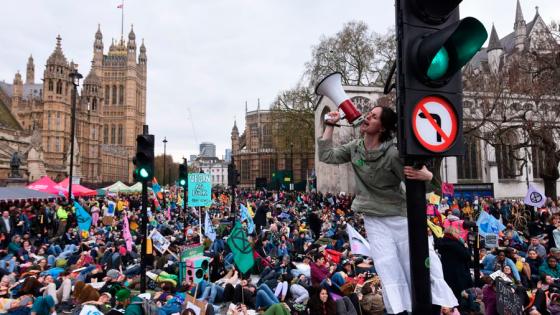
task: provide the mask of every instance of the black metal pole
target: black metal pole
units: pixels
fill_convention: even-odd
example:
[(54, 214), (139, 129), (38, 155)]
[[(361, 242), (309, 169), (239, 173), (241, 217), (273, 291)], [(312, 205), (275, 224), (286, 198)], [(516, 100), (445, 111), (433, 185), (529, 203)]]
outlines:
[(189, 215), (187, 205), (188, 202), (187, 197), (187, 188), (186, 184), (184, 188), (183, 186), (183, 208), (185, 215), (185, 228), (187, 227), (188, 223), (188, 219)]
[(166, 138), (165, 136), (163, 141), (164, 145), (164, 149), (163, 166), (163, 178), (162, 185), (164, 186), (166, 182), (166, 144), (168, 141), (167, 142)]
[(70, 75), (73, 84), (71, 104), (72, 107), (71, 112), (71, 124), (70, 147), (70, 166), (69, 175), (68, 196), (68, 200), (72, 202), (72, 196), (73, 170), (74, 148), (75, 126), (76, 113), (77, 93), (77, 88), (79, 80), (83, 76), (76, 70), (78, 69), (73, 69)]
[[(421, 315), (432, 314), (431, 291), (430, 281), (429, 258), (427, 228), (426, 201), (426, 189), (425, 182), (416, 180), (405, 179), (406, 189), (407, 216), (408, 226), (409, 240), (411, 283), (412, 314), (417, 315)], [(405, 165), (413, 165), (415, 161), (407, 159)]]
[(141, 229), (143, 238), (142, 242), (141, 251), (142, 251), (141, 256), (141, 273), (140, 271), (141, 279), (141, 291), (143, 294), (146, 290), (146, 276), (147, 242), (148, 235), (147, 234), (147, 228), (148, 214), (147, 209), (148, 205), (147, 186), (147, 181), (142, 181), (142, 214)]
[(479, 284), (480, 282), (480, 260), (479, 255), (480, 257), (479, 250), (479, 235), (478, 226), (474, 224), (473, 231), (474, 235), (473, 254), (474, 258), (473, 256), (474, 282), (475, 286)]
[(235, 225), (236, 205), (236, 191), (237, 177), (234, 159), (234, 157), (232, 154), (231, 161), (233, 174), (228, 174), (228, 177), (232, 179), (230, 184), (231, 188), (231, 206), (230, 213), (232, 225), (232, 229)]

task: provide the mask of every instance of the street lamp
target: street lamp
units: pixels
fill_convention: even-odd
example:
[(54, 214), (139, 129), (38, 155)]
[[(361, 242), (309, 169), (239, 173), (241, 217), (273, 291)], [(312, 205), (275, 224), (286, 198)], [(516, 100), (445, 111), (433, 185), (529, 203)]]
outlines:
[(290, 181), (290, 185), (289, 189), (292, 190), (293, 190), (294, 177), (293, 162), (293, 146), (294, 146), (292, 142), (290, 142), (290, 168), (291, 174)]
[(166, 144), (168, 141), (167, 142), (166, 137), (164, 137), (163, 141), (162, 141), (164, 145), (164, 152), (163, 169), (163, 180), (162, 184), (165, 185), (166, 179)]
[(72, 80), (73, 87), (71, 105), (72, 105), (71, 114), (71, 128), (70, 151), (70, 161), (69, 182), (68, 199), (71, 200), (72, 198), (72, 189), (73, 179), (72, 181), (73, 174), (74, 144), (75, 130), (75, 126), (77, 94), (77, 88), (79, 85), (79, 80), (84, 77), (79, 73), (77, 69), (73, 69), (69, 75)]

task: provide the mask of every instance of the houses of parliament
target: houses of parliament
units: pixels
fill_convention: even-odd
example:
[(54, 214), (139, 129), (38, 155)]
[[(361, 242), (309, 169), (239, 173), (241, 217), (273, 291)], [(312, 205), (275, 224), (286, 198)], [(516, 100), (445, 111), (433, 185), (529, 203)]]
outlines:
[(103, 34), (99, 25), (92, 44), (93, 56), (89, 72), (80, 84), (76, 104), (75, 138), (71, 140), (72, 81), (69, 75), (78, 65), (68, 60), (63, 51), (62, 37), (57, 35), (54, 50), (46, 61), (45, 68), (41, 79), (36, 81), (35, 64), (32, 56), (28, 58), (24, 81), (19, 71), (15, 74), (12, 84), (0, 81), (0, 179), (9, 176), (9, 163), (14, 154), (18, 154), (22, 161), (21, 168), (27, 180), (32, 181), (46, 175), (56, 180), (60, 180), (69, 175), (70, 141), (75, 141), (73, 176), (80, 177), (83, 183), (98, 184), (117, 181), (132, 182), (131, 174), (136, 135), (142, 132), (142, 127), (146, 121), (146, 100), (147, 54), (143, 41), (139, 46), (133, 28), (128, 35), (128, 39), (113, 40), (105, 55), (104, 50)]

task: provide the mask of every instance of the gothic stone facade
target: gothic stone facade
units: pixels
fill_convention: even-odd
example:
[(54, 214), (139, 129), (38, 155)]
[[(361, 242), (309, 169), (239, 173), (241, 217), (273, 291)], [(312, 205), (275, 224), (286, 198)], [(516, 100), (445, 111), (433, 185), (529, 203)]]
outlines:
[[(106, 55), (104, 53), (103, 35), (98, 27), (93, 44), (93, 58), (90, 72), (83, 81), (81, 92), (77, 97), (75, 151), (74, 162), (75, 166), (74, 175), (82, 178), (83, 183), (101, 183), (118, 181), (131, 182), (132, 157), (134, 153), (136, 135), (142, 132), (142, 127), (146, 120), (146, 87), (147, 65), (146, 49), (143, 42), (137, 51), (136, 37), (132, 28), (128, 36), (128, 41), (122, 40), (112, 42)], [(12, 85), (0, 81), (0, 97), (7, 105), (13, 115), (24, 130), (36, 130), (40, 133), (41, 141), (37, 153), (44, 158), (45, 166), (41, 175), (48, 175), (56, 179), (61, 179), (69, 173), (69, 160), (71, 124), (71, 106), (73, 85), (68, 74), (79, 66), (68, 61), (63, 52), (59, 35), (54, 50), (47, 60), (41, 83), (35, 83), (35, 67), (33, 57), (28, 58), (25, 83), (17, 72)]]
[(247, 188), (255, 187), (255, 182), (256, 178), (266, 178), (268, 184), (272, 182), (272, 174), (278, 170), (288, 170), (292, 168), (294, 177), (292, 183), (304, 182), (314, 169), (314, 160), (312, 148), (298, 147), (287, 148), (286, 146), (280, 146), (273, 138), (273, 129), (278, 128), (280, 123), (290, 123), (277, 121), (271, 110), (261, 110), (260, 105), (256, 111), (246, 111), (244, 132), (240, 135), (235, 122), (231, 133), (232, 149), (232, 154), (236, 168), (240, 173), (240, 187)]

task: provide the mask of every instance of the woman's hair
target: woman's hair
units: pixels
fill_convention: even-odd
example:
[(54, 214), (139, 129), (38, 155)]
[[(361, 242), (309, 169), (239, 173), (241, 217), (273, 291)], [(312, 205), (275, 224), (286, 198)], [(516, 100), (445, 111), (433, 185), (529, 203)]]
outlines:
[(388, 107), (378, 105), (373, 108), (380, 107), (382, 110), (380, 117), (381, 123), (384, 130), (381, 133), (379, 138), (380, 142), (385, 142), (391, 139), (394, 135), (397, 130), (397, 115), (395, 111)]
[(323, 314), (323, 303), (320, 298), (320, 295), (323, 290), (327, 291), (328, 296), (325, 304), (326, 314), (336, 314), (336, 304), (328, 292), (326, 288), (321, 288), (317, 290), (316, 289), (316, 293), (313, 298), (309, 300), (308, 304), (309, 308), (311, 314)]

